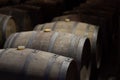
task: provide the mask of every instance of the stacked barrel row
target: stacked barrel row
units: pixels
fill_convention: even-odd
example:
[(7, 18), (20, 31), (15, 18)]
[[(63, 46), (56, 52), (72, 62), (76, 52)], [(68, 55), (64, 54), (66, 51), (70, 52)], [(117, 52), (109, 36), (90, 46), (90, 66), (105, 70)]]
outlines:
[[(14, 79), (12, 80), (21, 79), (49, 80), (83, 80), (90, 79), (91, 74), (91, 56), (92, 58), (91, 50), (91, 46), (89, 38), (86, 36), (80, 36), (68, 33), (59, 32), (55, 32), (48, 29), (47, 31), (47, 29), (43, 31), (30, 31), (28, 30), (33, 30), (33, 27), (38, 24), (42, 23), (42, 19), (43, 19), (41, 14), (41, 7), (21, 4), (23, 5), (18, 5), (5, 7), (1, 8), (0, 11), (1, 15), (9, 17), (9, 18), (3, 20), (6, 20), (0, 22), (4, 24), (1, 27), (2, 32), (1, 35), (2, 35), (0, 43), (1, 43), (1, 49), (4, 44), (4, 49), (0, 50), (1, 57), (0, 58), (0, 69), (1, 79), (3, 80)], [(20, 32), (22, 31), (28, 31), (26, 32)], [(85, 31), (81, 33), (85, 34)], [(92, 33), (89, 35), (92, 36)], [(5, 38), (5, 39), (2, 38), (6, 37)], [(90, 25), (93, 26), (95, 25)], [(5, 32), (4, 34), (2, 33)], [(17, 32), (19, 33), (14, 33)], [(30, 48), (32, 49), (27, 49)]]
[[(1, 50), (1, 65), (2, 65), (0, 69), (2, 75), (1, 79), (27, 79), (33, 79), (52, 80), (58, 80), (56, 79), (65, 80), (79, 80), (79, 79), (83, 80), (90, 79), (91, 77), (91, 71), (92, 63), (91, 58), (92, 58), (94, 54), (91, 54), (91, 46), (90, 41), (91, 43), (92, 42), (94, 46), (93, 49), (96, 45), (96, 41), (93, 40), (93, 38), (97, 39), (96, 38), (99, 27), (97, 27), (97, 26), (85, 23), (79, 23), (78, 21), (78, 27), (74, 25), (77, 22), (68, 22), (66, 21), (64, 25), (68, 26), (68, 28), (71, 27), (71, 31), (73, 26), (79, 29), (78, 31), (74, 31), (78, 33), (78, 35), (68, 33), (60, 32), (55, 32), (49, 29), (45, 29), (42, 31), (29, 31), (25, 32), (15, 33), (9, 36), (9, 37), (5, 43), (4, 46), (5, 49)], [(16, 22), (16, 24), (21, 24), (22, 20), (22, 18), (20, 18), (25, 16), (20, 16), (19, 19), (21, 19), (21, 21), (17, 21), (18, 18), (16, 16), (18, 15), (19, 16), (20, 14), (14, 12), (14, 15), (11, 10), (8, 14), (12, 14), (13, 18)], [(23, 26), (19, 27), (19, 25), (18, 25), (18, 28), (16, 25), (16, 31), (13, 32), (19, 31), (19, 28), (22, 29), (26, 29), (30, 30), (30, 26)], [(15, 9), (12, 7), (13, 8), (9, 8), (7, 7), (6, 9), (4, 8), (1, 9), (1, 13), (5, 11), (3, 10), (8, 10), (4, 13), (6, 14), (11, 9)], [(25, 7), (17, 6), (17, 8), (25, 9)], [(15, 29), (12, 26), (11, 30)], [(91, 41), (89, 40), (88, 35), (91, 39)], [(27, 8), (27, 10), (33, 10), (28, 8)], [(96, 35), (95, 37), (93, 37), (94, 33)], [(86, 26), (88, 25), (91, 27), (90, 28)], [(83, 29), (83, 31), (80, 31), (80, 29)], [(43, 51), (38, 51), (38, 50), (42, 50)], [(13, 33), (12, 31), (10, 34)], [(30, 48), (32, 49), (27, 49)], [(31, 50), (34, 49), (36, 50)], [(48, 52), (43, 52), (46, 51)], [(67, 57), (62, 57), (65, 56)], [(88, 32), (87, 30), (88, 28)]]
[[(80, 77), (83, 80), (84, 78), (89, 79), (90, 75), (91, 67), (91, 59), (90, 42), (87, 36), (78, 36), (73, 34), (56, 32), (49, 32), (49, 30), (44, 30), (46, 31), (32, 31), (16, 33), (12, 34), (7, 40), (4, 46), (5, 50), (1, 50), (1, 66), (0, 70), (1, 70), (2, 77), (1, 77), (3, 80), (8, 78), (13, 79), (17, 79), (21, 77), (21, 79), (27, 78), (25, 76), (25, 75), (31, 78), (31, 75), (33, 80), (35, 75), (35, 78), (49, 80), (57, 79), (64, 80), (69, 79), (67, 80), (79, 80)], [(28, 50), (23, 48), (23, 46), (34, 49), (41, 50), (54, 53), (59, 54), (59, 55), (54, 55), (50, 58), (46, 55), (46, 56), (43, 54), (48, 54), (49, 53), (41, 52), (41, 54), (39, 54), (39, 51), (33, 50), (29, 52), (29, 48)], [(55, 62), (59, 57), (60, 54), (61, 55), (72, 58), (77, 62), (77, 66), (75, 63), (73, 65), (73, 60), (71, 59), (66, 59), (62, 58), (59, 60), (66, 60), (61, 62), (60, 61), (56, 62), (57, 66), (54, 67), (51, 66), (55, 64)], [(37, 65), (38, 63), (39, 62), (43, 64), (42, 65), (46, 63), (44, 60), (45, 60), (47, 59), (49, 60), (48, 65), (41, 67)], [(54, 72), (55, 71), (50, 72), (53, 67), (53, 71), (54, 70), (57, 68), (61, 70), (54, 74), (60, 74), (58, 76), (53, 74)], [(75, 66), (74, 67), (72, 71), (71, 67), (69, 72), (70, 63), (71, 65)], [(39, 69), (44, 71), (42, 73), (38, 72), (37, 68)], [(35, 56), (36, 54), (39, 59), (44, 59), (42, 60), (45, 62), (41, 62), (41, 60), (39, 60), (36, 57)], [(29, 69), (30, 62), (33, 66)], [(39, 55), (43, 55), (44, 56), (38, 57), (37, 52)], [(35, 73), (33, 72), (30, 71), (36, 69)], [(35, 61), (33, 63), (30, 61), (35, 59)], [(31, 70), (29, 71), (26, 74), (26, 70)], [(62, 65), (58, 66), (58, 62)], [(42, 74), (45, 70), (44, 77), (43, 74)], [(37, 73), (40, 74), (42, 75), (37, 75)], [(92, 35), (94, 33), (91, 33), (91, 37)], [(77, 74), (72, 74), (74, 72)], [(16, 63), (19, 61), (19, 63), (17, 64)], [(17, 67), (17, 65), (20, 65), (20, 66)], [(19, 67), (22, 66), (23, 64), (23, 67)], [(5, 65), (2, 65), (3, 63)], [(15, 76), (15, 77), (12, 76), (16, 75)], [(83, 33), (85, 34), (84, 31)], [(46, 58), (41, 58), (44, 57)], [(22, 63), (25, 62), (24, 64)], [(93, 26), (92, 24), (91, 26)], [(38, 60), (37, 62), (36, 60)], [(14, 66), (14, 70), (13, 68)], [(51, 76), (53, 75), (53, 77)], [(16, 54), (13, 54), (14, 53)], [(19, 54), (20, 53), (22, 54)], [(18, 54), (20, 55), (17, 55)], [(34, 58), (33, 56), (34, 55)], [(24, 61), (21, 61), (22, 60)], [(14, 62), (15, 61), (17, 62)], [(10, 63), (7, 63), (8, 62)], [(68, 78), (67, 77), (68, 75)]]
[(48, 30), (48, 31), (50, 30), (60, 32), (65, 32), (74, 34), (78, 36), (85, 36), (89, 38), (90, 39), (91, 47), (91, 58), (92, 64), (91, 62), (92, 68), (91, 66), (91, 71), (89, 79), (93, 80), (94, 78), (95, 80), (96, 76), (93, 77), (93, 74), (95, 74), (98, 67), (99, 69), (101, 64), (101, 59), (103, 52), (104, 48), (107, 49), (103, 46), (107, 46), (104, 44), (106, 40), (104, 36), (102, 35), (104, 34), (102, 30), (99, 26), (96, 26), (94, 25), (81, 22), (69, 21), (69, 19), (64, 20), (66, 21), (58, 21), (49, 23), (41, 24), (40, 26), (40, 24), (36, 26), (34, 30), (38, 31), (42, 31), (46, 30), (44, 31)]
[(1, 55), (0, 60), (0, 71), (1, 77), (0, 79), (5, 80), (14, 80), (18, 79), (33, 80), (58, 80), (56, 79), (63, 80), (78, 80), (77, 72), (77, 67), (76, 62), (72, 59), (67, 57), (59, 56), (61, 55), (56, 55), (52, 53), (45, 52), (37, 50), (29, 49), (25, 49), (21, 50), (18, 48), (19, 49), (13, 48), (9, 49), (1, 49), (0, 52)]
[[(115, 77), (116, 77), (118, 72), (119, 56), (118, 58), (119, 52), (118, 53), (119, 47), (118, 48), (119, 41), (119, 29), (118, 14), (119, 16), (118, 12), (118, 8), (119, 6), (113, 3), (111, 4), (107, 3), (103, 3), (104, 1), (102, 2), (98, 0), (97, 1), (99, 2), (94, 2), (95, 0), (92, 1), (92, 0), (90, 2), (82, 4), (78, 7), (77, 7), (74, 9), (70, 11), (67, 11), (63, 13), (63, 16), (59, 16), (53, 19), (53, 21), (78, 21), (87, 23), (97, 25), (99, 26), (101, 31), (102, 31), (101, 42), (103, 43), (102, 46), (102, 63), (100, 69), (98, 69), (100, 77), (102, 76), (102, 79), (99, 80), (103, 80), (105, 77), (105, 80), (109, 79), (111, 77), (108, 75), (111, 75)], [(57, 28), (51, 28), (55, 30)], [(57, 31), (59, 31), (58, 28)], [(92, 3), (93, 1), (94, 3)], [(109, 77), (106, 77), (107, 76)]]
[[(101, 27), (101, 28), (105, 30), (104, 34), (106, 34), (107, 38), (107, 45), (108, 49), (106, 53), (104, 53), (102, 63), (102, 65), (99, 71), (99, 76), (101, 79), (102, 80), (103, 80), (104, 76), (105, 77), (104, 75), (109, 76), (107, 77), (105, 78), (107, 79), (111, 79), (112, 77), (116, 77), (118, 76), (117, 72), (118, 73), (119, 66), (118, 65), (119, 61), (118, 58), (119, 60), (118, 56), (119, 54), (118, 49), (119, 51), (118, 45), (119, 41), (118, 40), (119, 36), (118, 31), (119, 33), (118, 29), (119, 29), (118, 23), (119, 25), (118, 20), (118, 14), (116, 4), (115, 6), (113, 2), (113, 5), (107, 4), (108, 3), (104, 4), (84, 4), (80, 6), (80, 10), (79, 11), (81, 16), (85, 14), (89, 14), (88, 13), (92, 15), (89, 15), (89, 16), (93, 15), (91, 16), (97, 16), (98, 18), (97, 17), (98, 22), (102, 22), (97, 24), (102, 24)], [(86, 20), (83, 17), (84, 21)], [(86, 11), (84, 10), (85, 8), (86, 10)], [(110, 76), (107, 75), (112, 75)], [(91, 19), (93, 19), (92, 17)]]
[[(29, 49), (19, 45), (18, 48), (11, 48), (7, 49), (8, 46), (6, 45), (6, 49), (1, 49), (0, 52), (1, 57), (0, 58), (0, 68), (1, 80), (15, 80), (19, 79), (24, 80), (22, 79), (31, 80), (29, 79), (34, 80), (79, 80), (79, 76), (78, 70), (80, 70), (80, 68), (78, 68), (78, 66), (76, 62), (72, 57), (70, 58), (62, 56), (48, 52), (36, 50), (37, 49)], [(12, 33), (23, 31), (33, 30), (33, 28), (36, 24), (44, 22), (43, 21), (41, 7), (39, 7), (28, 5), (19, 5), (3, 7), (3, 4), (4, 6), (7, 5), (16, 4), (24, 1), (22, 0), (15, 0), (17, 1), (11, 0), (1, 0), (0, 3), (0, 12), (0, 48), (3, 48), (3, 46), (6, 40)], [(86, 44), (86, 45), (88, 44), (90, 48), (89, 42), (88, 40), (84, 40), (87, 41)], [(78, 58), (78, 59), (74, 56), (80, 63), (80, 61), (82, 59)], [(78, 56), (81, 56), (80, 52), (78, 51)], [(77, 41), (80, 44), (82, 43), (79, 41), (80, 37)], [(77, 46), (76, 44), (76, 49), (78, 50)], [(82, 66), (84, 65), (79, 65), (79, 67)], [(46, 10), (44, 11), (48, 11), (50, 10)], [(28, 35), (30, 35), (29, 37), (32, 35), (30, 34)], [(63, 54), (65, 53), (59, 52)], [(10, 42), (5, 43), (7, 44), (8, 43)], [(80, 64), (84, 63), (81, 61), (82, 63)], [(80, 46), (82, 45), (78, 45)], [(90, 50), (89, 48), (88, 50)], [(11, 40), (12, 42), (12, 39)], [(12, 43), (13, 45), (13, 42)], [(84, 46), (84, 43), (83, 44)]]
[[(64, 1), (60, 0), (52, 1), (48, 1), (40, 0), (42, 1), (32, 0), (27, 0), (24, 4), (11, 6), (0, 8), (1, 17), (1, 36), (0, 38), (1, 48), (5, 48), (0, 50), (0, 69), (1, 79), (4, 80), (12, 79), (14, 80), (18, 79), (47, 80), (97, 80), (100, 74), (100, 80), (104, 80), (103, 79), (103, 75), (108, 76), (104, 78), (105, 79), (109, 79), (109, 75), (103, 73), (107, 71), (111, 75), (110, 70), (112, 65), (112, 68), (116, 68), (116, 64), (118, 64), (116, 60), (117, 52), (118, 47), (116, 47), (118, 42), (117, 40), (118, 36), (118, 22), (117, 24), (118, 16), (118, 12), (116, 7), (110, 4), (102, 4), (102, 1), (98, 1), (93, 4), (95, 0), (87, 1), (86, 3), (82, 4), (78, 7), (74, 8), (73, 10), (64, 12), (63, 16), (54, 17), (58, 15), (61, 15), (62, 11), (55, 6), (61, 6), (62, 8), (62, 3), (69, 2), (66, 0)], [(42, 8), (40, 8), (45, 5), (49, 5)], [(55, 18), (50, 22), (53, 17)], [(116, 75), (114, 72), (112, 75)], [(114, 58), (114, 60), (110, 58)], [(49, 8), (50, 10), (46, 9)], [(65, 8), (68, 9), (70, 8)]]

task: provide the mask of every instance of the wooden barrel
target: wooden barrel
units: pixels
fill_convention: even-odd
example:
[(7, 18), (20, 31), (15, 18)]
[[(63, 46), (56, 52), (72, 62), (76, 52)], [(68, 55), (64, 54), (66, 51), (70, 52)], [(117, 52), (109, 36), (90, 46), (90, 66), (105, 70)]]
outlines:
[[(81, 5), (79, 9), (80, 16), (82, 12), (82, 14), (90, 15), (91, 16), (92, 15), (96, 16), (101, 18), (102, 17), (109, 21), (109, 23), (111, 23), (111, 24), (109, 24), (109, 26), (111, 25), (111, 26), (118, 26), (116, 25), (117, 23), (116, 23), (117, 21), (116, 21), (117, 20), (117, 16), (116, 15), (117, 15), (117, 12), (115, 8), (107, 7), (107, 6), (102, 7), (102, 6), (97, 6), (97, 5), (89, 5), (89, 4), (88, 5), (86, 4), (86, 5), (83, 5), (83, 6)], [(81, 17), (81, 16), (80, 17)]]
[(6, 15), (0, 14), (0, 48), (2, 48), (5, 41), (9, 36), (10, 35), (15, 32), (16, 32), (16, 27), (17, 27), (15, 22), (13, 18), (13, 17)]
[[(100, 12), (98, 8), (98, 11), (96, 7), (96, 9), (92, 9), (88, 8), (90, 9), (80, 9), (80, 15), (83, 14), (85, 14), (90, 16), (92, 16), (90, 15), (95, 16), (99, 18), (104, 18), (107, 22), (107, 26), (106, 26), (108, 30), (109, 28), (110, 33), (113, 34), (116, 32), (114, 31), (117, 27), (116, 23), (117, 25), (117, 20), (116, 22), (117, 19), (116, 12), (113, 12), (116, 10), (106, 10), (108, 9), (100, 10)], [(114, 26), (114, 27), (113, 28), (113, 26)]]
[[(3, 47), (6, 48), (10, 48), (14, 47), (14, 48), (18, 46), (24, 46), (28, 48), (36, 49), (46, 51), (51, 52), (65, 56), (74, 58), (78, 64), (78, 71), (85, 71), (84, 73), (87, 73), (86, 75), (88, 75), (88, 74), (86, 71), (89, 71), (91, 62), (90, 57), (91, 59), (90, 43), (88, 38), (84, 37), (77, 36), (73, 34), (56, 32), (48, 32), (44, 31), (46, 32), (40, 31), (28, 31), (30, 32), (26, 32), (16, 33), (10, 36), (6, 42), (5, 46)], [(81, 77), (84, 74), (80, 74)], [(86, 69), (87, 70), (82, 70), (82, 69)], [(87, 78), (89, 77), (84, 77)]]
[[(103, 56), (106, 56), (105, 58), (106, 60), (109, 54), (109, 57), (111, 52), (111, 56), (112, 55), (111, 51), (112, 52), (111, 50), (113, 50), (112, 44), (113, 46), (113, 41), (115, 30), (116, 28), (114, 24), (114, 27), (112, 26), (114, 21), (112, 21), (112, 18), (108, 17), (108, 18), (104, 16), (105, 17), (94, 15), (90, 15), (81, 13), (80, 15), (82, 16), (80, 16), (81, 22), (85, 22), (90, 24), (99, 25), (101, 29), (102, 33), (101, 35), (103, 40), (102, 41), (103, 45), (102, 43), (103, 46), (102, 47), (103, 50), (102, 51), (104, 52)], [(111, 46), (112, 49), (110, 49)]]
[[(109, 28), (108, 29), (110, 28), (111, 30), (115, 28), (112, 27), (116, 25), (114, 25), (116, 22), (115, 23), (116, 19), (116, 14), (115, 13), (108, 10), (109, 11), (105, 10), (107, 11), (103, 10), (105, 11), (100, 10), (100, 11), (93, 9), (88, 9), (84, 10), (85, 9), (81, 10), (80, 9), (80, 13), (88, 15), (92, 15), (100, 17), (102, 17), (108, 21)], [(86, 12), (86, 10), (87, 10), (87, 11)]]
[(79, 15), (77, 14), (68, 14), (70, 15), (65, 15), (57, 17), (56, 17), (51, 21), (65, 21), (69, 19), (71, 21), (80, 21)]
[[(112, 12), (108, 10), (107, 11), (103, 10), (105, 11), (100, 11), (93, 9), (84, 9), (81, 11), (80, 9), (80, 11), (81, 15), (80, 13), (81, 16), (79, 17), (83, 17), (82, 14), (84, 14), (89, 16), (93, 15), (91, 16), (96, 16), (98, 18), (103, 18), (105, 22), (105, 23), (103, 24), (107, 26), (103, 26), (107, 29), (106, 30), (107, 33), (106, 33), (108, 37), (109, 41), (108, 40), (110, 47), (111, 45), (111, 49), (114, 44), (116, 37), (118, 27), (117, 18), (119, 17), (116, 16), (116, 12)], [(87, 21), (87, 18), (86, 19)]]
[[(106, 44), (106, 48), (104, 45), (103, 48), (104, 46), (104, 53), (102, 57), (103, 59), (102, 60), (102, 64), (105, 65), (107, 64), (105, 63), (109, 64), (113, 64), (110, 62), (114, 62), (116, 58), (113, 60), (112, 61), (113, 55), (115, 57), (117, 55), (116, 50), (117, 52), (116, 48), (115, 43), (116, 45), (115, 41), (116, 43), (117, 39), (115, 39), (115, 37), (117, 30), (116, 32), (117, 28), (116, 23), (118, 21), (116, 21), (114, 12), (112, 12), (108, 10), (107, 9), (107, 13), (105, 10), (101, 11), (100, 12), (98, 8), (98, 10), (94, 9), (83, 9), (84, 12), (87, 12), (85, 13), (80, 14), (81, 20), (83, 17), (84, 21), (92, 22), (96, 22), (94, 21), (100, 22), (104, 22), (102, 23), (98, 23), (103, 25), (100, 26), (103, 28), (104, 28), (104, 32), (103, 35), (106, 35), (106, 43), (105, 41), (103, 45), (105, 44)], [(96, 19), (96, 20), (92, 18), (94, 17), (92, 16), (97, 16), (95, 17)], [(82, 16), (85, 15), (84, 17)], [(88, 20), (89, 18), (89, 21)], [(105, 50), (106, 49), (106, 52)]]
[[(62, 6), (63, 7), (62, 5), (57, 6), (59, 5), (50, 6), (52, 5), (44, 5), (42, 6), (38, 4), (38, 5), (35, 4), (31, 5), (33, 4), (29, 4), (28, 3), (29, 7), (34, 6), (35, 7), (39, 7), (40, 9), (39, 8), (39, 13), (37, 17), (36, 15), (37, 19), (40, 19), (38, 20), (40, 24), (42, 19), (44, 21), (41, 23), (46, 22), (50, 22), (54, 17), (62, 14), (63, 10)], [(34, 18), (36, 16), (32, 16), (32, 15), (30, 16)], [(32, 20), (35, 22), (36, 19)], [(23, 7), (23, 5), (20, 6)], [(35, 15), (35, 14), (36, 13), (32, 14)], [(23, 4), (26, 5), (28, 4)], [(33, 11), (32, 9), (31, 11)], [(28, 7), (28, 6), (27, 5), (27, 7)], [(48, 8), (49, 8), (49, 9), (48, 10)], [(48, 13), (49, 13), (49, 14), (48, 15)], [(41, 19), (41, 17), (42, 17), (42, 18)]]
[(96, 48), (97, 48), (99, 42), (98, 41), (100, 36), (97, 36), (100, 34), (99, 27), (94, 25), (89, 24), (80, 22), (68, 21), (70, 22), (62, 21), (58, 21), (56, 22), (48, 23), (40, 25), (37, 25), (34, 30), (41, 30), (50, 29), (54, 31), (62, 32), (66, 32), (75, 34), (79, 36), (86, 36), (90, 39), (91, 43), (92, 53), (96, 53), (95, 54), (97, 58), (96, 59), (97, 63), (101, 64), (100, 63), (100, 54), (98, 53)]
[(27, 11), (14, 8), (10, 7), (4, 7), (6, 8), (1, 8), (0, 11), (0, 13), (13, 16), (14, 20), (15, 19), (17, 26), (18, 24), (17, 31), (27, 31), (32, 30), (32, 23), (30, 17), (27, 13)]
[(77, 65), (75, 61), (71, 58), (65, 57), (51, 53), (32, 49), (24, 49), (20, 50), (15, 48), (10, 48), (12, 49), (4, 49), (0, 50), (0, 55), (1, 53), (0, 60), (0, 79), (3, 80), (17, 80), (21, 79), (21, 80), (25, 79), (30, 80), (78, 80), (78, 76)]
[(39, 24), (42, 23), (43, 23), (44, 19), (43, 21), (43, 17), (41, 7), (34, 6), (32, 5), (23, 4), (19, 5), (12, 6), (12, 8), (13, 8), (26, 11), (26, 13), (24, 13), (30, 17), (32, 27), (33, 27), (39, 23)]

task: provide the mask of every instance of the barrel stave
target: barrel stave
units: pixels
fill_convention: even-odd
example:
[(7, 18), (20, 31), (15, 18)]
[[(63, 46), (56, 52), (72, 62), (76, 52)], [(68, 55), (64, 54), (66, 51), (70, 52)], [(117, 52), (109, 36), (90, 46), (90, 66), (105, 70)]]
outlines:
[(1, 22), (0, 27), (0, 46), (1, 44), (0, 48), (2, 48), (6, 39), (13, 33), (15, 33), (17, 31), (16, 28), (17, 26), (14, 19), (12, 19), (14, 18), (8, 15), (0, 14), (0, 24)]
[[(99, 39), (105, 40), (102, 35), (103, 34), (102, 30), (103, 32), (103, 28), (101, 31), (101, 28), (98, 26), (87, 23), (82, 22), (68, 21), (56, 21), (54, 22), (37, 25), (34, 30), (41, 31), (43, 31), (47, 29), (51, 29), (52, 31), (63, 32), (72, 33), (78, 36), (85, 36), (89, 38), (90, 39), (91, 47), (91, 51), (93, 54), (95, 59), (94, 59), (96, 62), (98, 68), (100, 67), (101, 59), (101, 57), (103, 53), (103, 51), (101, 47), (103, 46), (101, 42), (104, 42)], [(85, 18), (88, 20), (89, 19), (89, 21), (93, 21), (88, 18)], [(97, 21), (99, 24), (103, 24), (101, 23)], [(58, 43), (56, 46), (57, 48)], [(94, 16), (91, 17), (94, 18)], [(97, 19), (96, 16), (95, 19)], [(41, 26), (43, 27), (41, 29)], [(60, 44), (59, 46), (61, 46)], [(43, 26), (42, 25), (45, 25)], [(54, 26), (51, 26), (52, 25)]]
[[(62, 80), (66, 80), (68, 77), (72, 79), (73, 80), (78, 80), (77, 73), (78, 73), (77, 70), (77, 66), (74, 60), (70, 58), (61, 56), (60, 55), (56, 55), (52, 53), (45, 52), (31, 49), (27, 49), (19, 50), (15, 48), (9, 48), (11, 49), (6, 49), (0, 50), (1, 55), (0, 60), (0, 72), (3, 72), (2, 77), (1, 75), (0, 79), (7, 80), (9, 79), (7, 78), (14, 80), (21, 79), (40, 80), (38, 79), (47, 80), (55, 80), (57, 79)], [(62, 72), (62, 67), (64, 68), (64, 72)], [(72, 78), (71, 76), (67, 76), (67, 75), (71, 75), (73, 74)], [(3, 76), (6, 75), (7, 77)], [(67, 64), (62, 64), (65, 63)], [(69, 70), (71, 69), (72, 71)], [(72, 73), (75, 72), (74, 74)], [(62, 76), (63, 78), (60, 77)]]
[[(7, 46), (6, 44), (5, 48), (13, 47), (14, 48), (22, 44), (22, 46), (24, 46), (28, 48), (36, 49), (45, 51), (52, 52), (56, 54), (57, 54), (69, 57), (74, 58), (78, 65), (77, 71), (78, 69), (79, 73), (84, 65), (87, 69), (89, 72), (89, 64), (91, 64), (91, 53), (90, 48), (91, 48), (89, 39), (87, 37), (83, 36), (82, 37), (67, 33), (48, 31), (49, 32), (43, 31), (28, 31), (30, 32), (26, 32), (16, 33), (13, 35), (18, 34), (20, 35), (16, 37), (15, 41), (11, 44), (13, 46)], [(9, 41), (8, 39), (6, 43), (10, 44), (9, 43)], [(28, 38), (27, 37), (28, 35), (32, 35)], [(88, 55), (84, 57), (84, 60), (83, 57), (84, 55)], [(25, 41), (22, 40), (26, 39), (25, 40)], [(12, 39), (14, 40), (14, 38)], [(87, 61), (86, 59), (87, 57)], [(85, 46), (86, 45), (88, 46)]]

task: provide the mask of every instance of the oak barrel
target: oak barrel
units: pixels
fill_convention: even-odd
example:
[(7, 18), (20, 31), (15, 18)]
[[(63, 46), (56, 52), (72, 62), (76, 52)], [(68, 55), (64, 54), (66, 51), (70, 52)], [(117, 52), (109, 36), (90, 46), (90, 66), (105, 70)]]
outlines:
[(79, 36), (86, 36), (90, 39), (91, 43), (92, 53), (95, 53), (96, 57), (96, 60), (99, 65), (100, 63), (100, 57), (101, 57), (99, 52), (97, 52), (97, 49), (96, 49), (99, 43), (98, 41), (99, 39), (98, 40), (100, 32), (99, 29), (99, 27), (94, 25), (89, 24), (80, 22), (68, 21), (70, 22), (64, 21), (55, 21), (57, 22), (48, 23), (40, 25), (37, 25), (34, 30), (41, 30), (50, 29), (54, 31), (62, 32), (66, 32), (75, 34)]
[[(99, 18), (104, 18), (107, 22), (108, 20), (107, 24), (106, 28), (107, 26), (110, 32), (111, 30), (111, 34), (114, 28), (113, 26), (115, 26), (115, 30), (117, 26), (116, 25), (116, 21), (117, 17), (115, 12), (112, 12), (116, 10), (105, 10), (107, 9), (103, 10), (97, 9), (99, 10), (95, 9), (89, 9), (91, 8), (87, 9), (80, 9), (80, 13), (84, 14), (88, 15), (92, 16), (91, 15), (95, 16)], [(81, 15), (82, 14), (80, 14), (80, 15)]]
[(32, 27), (33, 27), (39, 23), (43, 23), (44, 19), (43, 17), (42, 8), (37, 6), (24, 4), (19, 4), (21, 5), (16, 5), (11, 7), (13, 8), (25, 11), (26, 13), (25, 14), (29, 16), (31, 21)]
[[(84, 37), (77, 36), (73, 34), (57, 32), (41, 31), (28, 31), (30, 32), (26, 32), (16, 33), (11, 35), (6, 42), (5, 46), (3, 47), (6, 48), (14, 48), (18, 46), (24, 46), (28, 48), (36, 49), (46, 51), (51, 52), (65, 56), (74, 58), (78, 64), (78, 71), (85, 71), (84, 73), (86, 72), (87, 74), (88, 75), (89, 75), (86, 71), (87, 71), (89, 72), (90, 68), (91, 60), (90, 60), (91, 58), (90, 43), (88, 38)], [(84, 74), (80, 74), (81, 77)], [(84, 77), (87, 78), (89, 77)], [(83, 70), (84, 69), (86, 70)]]
[(1, 73), (0, 78), (2, 80), (20, 80), (18, 79), (25, 80), (78, 80), (78, 78), (77, 73), (78, 73), (77, 69), (77, 65), (75, 61), (71, 58), (65, 57), (51, 53), (47, 52), (39, 51), (40, 50), (28, 49), (27, 48), (23, 49), (12, 48), (8, 49), (4, 49), (0, 50), (0, 75)]
[[(118, 28), (118, 24), (117, 21), (118, 17), (116, 16), (116, 12), (108, 10), (104, 11), (106, 10), (100, 10), (100, 12), (98, 8), (98, 10), (92, 9), (82, 9), (84, 10), (80, 9), (80, 18), (82, 21), (83, 15), (87, 15), (89, 17), (86, 17), (85, 21), (86, 20), (87, 22), (88, 18), (90, 21), (88, 22), (93, 22), (97, 21), (97, 20), (93, 20), (93, 18), (91, 18), (93, 17), (89, 18), (91, 16), (95, 16), (96, 18), (97, 19), (98, 18), (98, 21), (101, 26), (101, 27), (104, 31), (104, 35), (108, 35), (106, 36), (108, 40), (107, 43), (108, 41), (108, 47), (112, 49), (110, 49), (108, 50), (110, 51), (105, 53), (109, 53), (113, 54), (110, 52), (115, 52), (111, 50), (114, 50), (113, 47), (115, 43), (113, 42), (115, 42), (117, 37), (116, 38)], [(104, 20), (99, 20), (102, 19)], [(104, 23), (101, 23), (102, 22)]]
[(13, 18), (13, 17), (6, 15), (0, 14), (0, 48), (2, 48), (5, 41), (9, 36), (10, 34), (11, 36), (11, 34), (16, 32), (16, 27), (17, 27), (14, 19)]
[(26, 10), (17, 9), (17, 8), (8, 7), (4, 7), (0, 9), (0, 13), (8, 15), (13, 16), (14, 20), (15, 19), (17, 26), (18, 24), (17, 31), (27, 31), (32, 30), (32, 25), (31, 20), (29, 15), (28, 15)]
[[(86, 5), (81, 5), (80, 8), (80, 12), (84, 12), (83, 14), (87, 14), (86, 13), (91, 15), (95, 15), (99, 17), (103, 17), (107, 19), (109, 24), (108, 30), (111, 25), (112, 27), (111, 26), (112, 30), (115, 29), (117, 29), (118, 25), (117, 20), (118, 20), (117, 13), (117, 8), (112, 7), (103, 5), (101, 4), (97, 5), (99, 4), (92, 5), (88, 4), (84, 4)], [(81, 11), (81, 10), (82, 10), (83, 11)], [(110, 25), (110, 23), (111, 23), (111, 24)], [(114, 26), (114, 27), (113, 28), (113, 26)], [(116, 32), (116, 31), (115, 30), (115, 32)]]

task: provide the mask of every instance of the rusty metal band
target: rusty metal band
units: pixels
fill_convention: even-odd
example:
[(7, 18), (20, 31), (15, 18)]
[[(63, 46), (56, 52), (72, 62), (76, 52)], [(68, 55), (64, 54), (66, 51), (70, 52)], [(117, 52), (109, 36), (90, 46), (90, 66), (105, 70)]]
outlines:
[(12, 17), (10, 16), (6, 16), (4, 20), (3, 21), (2, 34), (3, 34), (2, 38), (3, 36), (3, 40), (6, 40), (6, 31), (7, 25), (6, 27), (8, 20)]
[(55, 41), (59, 34), (58, 32), (55, 32), (52, 36), (50, 40), (50, 42), (48, 46), (48, 52), (51, 52), (54, 46)]
[(38, 50), (33, 50), (27, 57), (24, 63), (23, 67), (21, 71), (21, 75), (22, 74), (26, 75), (28, 67), (29, 64), (32, 59), (33, 59), (34, 55), (32, 54), (35, 54), (39, 52)]
[(72, 35), (70, 42), (69, 51), (68, 53), (68, 57), (74, 57), (75, 55), (75, 47), (76, 49), (75, 45), (77, 37), (78, 36)]
[(54, 31), (58, 22), (57, 20), (53, 25), (52, 30), (53, 31)]
[(71, 61), (73, 60), (69, 58), (68, 58), (64, 60), (61, 66), (60, 73), (59, 71), (59, 76), (58, 80), (66, 80), (67, 72), (69, 66)]
[(32, 48), (32, 43), (34, 39), (36, 36), (37, 32), (35, 31), (33, 31), (33, 32), (27, 43), (26, 47), (28, 48)]
[(12, 35), (8, 44), (7, 48), (12, 48), (15, 42), (15, 41), (20, 34), (21, 33), (15, 33), (14, 35), (13, 33), (13, 37)]
[(49, 60), (46, 68), (45, 69), (44, 79), (42, 80), (49, 80), (50, 71), (51, 71), (53, 65), (56, 61), (56, 59), (60, 56), (58, 55), (53, 55)]
[(0, 52), (0, 59), (4, 53), (9, 49), (7, 48), (8, 49), (4, 49), (4, 50)]
[(77, 26), (79, 23), (80, 22), (75, 22), (72, 28), (72, 33), (74, 34), (76, 30)]
[(79, 65), (78, 65), (80, 69), (81, 64), (81, 60), (82, 56), (83, 48), (86, 37), (81, 37), (79, 40), (79, 41), (76, 54), (76, 61), (77, 61)]

